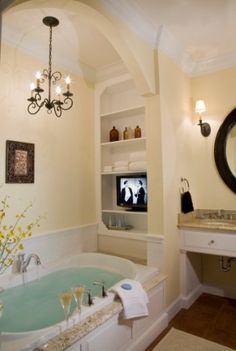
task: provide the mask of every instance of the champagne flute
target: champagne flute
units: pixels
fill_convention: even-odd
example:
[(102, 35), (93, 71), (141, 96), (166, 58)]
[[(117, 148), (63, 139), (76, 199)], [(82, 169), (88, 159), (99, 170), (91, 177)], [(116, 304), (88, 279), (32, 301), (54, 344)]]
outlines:
[(72, 288), (72, 292), (75, 300), (76, 302), (77, 308), (77, 312), (80, 313), (81, 313), (81, 309), (82, 301), (85, 289), (86, 288), (82, 285), (78, 285), (78, 286)]
[(63, 292), (59, 293), (59, 299), (62, 307), (64, 311), (66, 323), (66, 328), (68, 328), (68, 322), (70, 311), (71, 306), (72, 298), (73, 297), (72, 292), (68, 291), (61, 291)]

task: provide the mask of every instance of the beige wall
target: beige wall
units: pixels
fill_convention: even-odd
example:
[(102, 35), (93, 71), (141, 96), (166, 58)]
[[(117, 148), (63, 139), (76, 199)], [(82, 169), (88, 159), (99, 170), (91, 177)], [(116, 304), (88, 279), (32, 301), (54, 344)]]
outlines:
[[(151, 162), (149, 166), (149, 172), (156, 182), (156, 187), (152, 186), (152, 191), (156, 191), (153, 201), (152, 211), (149, 215), (149, 227), (151, 232), (164, 234), (165, 240), (165, 270), (168, 275), (167, 294), (167, 304), (173, 302), (180, 295), (179, 276), (179, 247), (177, 225), (177, 215), (180, 211), (180, 198), (179, 189), (181, 177), (186, 177), (190, 183), (190, 188), (195, 208), (236, 209), (235, 195), (222, 181), (215, 166), (214, 157), (214, 145), (215, 137), (219, 127), (228, 113), (235, 107), (236, 69), (231, 69), (189, 79), (165, 54), (159, 52), (158, 61), (160, 95), (147, 99), (147, 113), (151, 142), (148, 137)], [(204, 268), (202, 272), (204, 283), (228, 290), (236, 288), (235, 279), (236, 263), (232, 262), (232, 272), (224, 273), (220, 270), (217, 256), (208, 256), (203, 257)], [(212, 132), (208, 138), (202, 137), (198, 124), (198, 118), (193, 111), (195, 101), (201, 98), (206, 100), (207, 112), (203, 118), (211, 124)], [(163, 198), (163, 202), (158, 202), (158, 198)], [(152, 137), (156, 134), (156, 139)]]
[(230, 111), (235, 108), (236, 102), (234, 93), (236, 88), (236, 68), (231, 68), (191, 79), (192, 95), (193, 101), (200, 98), (205, 100), (207, 111), (203, 117), (207, 121), (211, 124), (212, 130), (211, 135), (207, 138), (202, 138), (199, 131), (199, 136), (195, 133), (193, 141), (194, 145), (193, 151), (195, 173), (194, 182), (198, 190), (196, 193), (196, 206), (199, 208), (236, 209), (235, 193), (232, 192), (224, 183), (220, 177), (215, 165), (214, 156), (214, 145), (216, 134), (221, 124)]
[(165, 239), (165, 270), (168, 276), (167, 285), (167, 305), (174, 301), (180, 295), (180, 279), (179, 247), (177, 225), (177, 215), (180, 210), (180, 196), (179, 189), (181, 177), (191, 178), (191, 138), (189, 131), (192, 127), (190, 112), (190, 80), (167, 56), (159, 51), (159, 72), (160, 98), (162, 138), (163, 178), (163, 232)]
[(58, 118), (53, 115), (48, 115), (44, 108), (35, 116), (29, 115), (26, 109), (29, 95), (29, 84), (34, 78), (35, 71), (47, 67), (47, 63), (40, 62), (16, 49), (6, 46), (2, 46), (2, 53), (0, 69), (0, 119), (1, 123), (0, 134), (0, 184), (5, 183), (5, 144), (7, 139), (35, 143), (35, 184), (4, 184), (0, 193), (10, 195), (11, 205), (9, 213), (13, 215), (18, 208), (22, 208), (30, 201), (34, 201), (32, 216), (45, 213), (47, 219), (43, 221), (39, 231), (48, 231), (81, 225), (95, 222), (94, 137), (94, 87), (78, 77), (72, 75), (74, 98), (74, 106), (71, 110), (64, 112), (62, 117)]
[[(193, 141), (194, 146), (193, 150), (194, 164), (194, 183), (197, 190), (195, 193), (196, 204), (198, 208), (204, 208), (223, 209), (236, 210), (236, 196), (224, 183), (220, 177), (215, 166), (214, 157), (214, 143), (217, 131), (228, 113), (234, 109), (236, 105), (235, 93), (236, 89), (236, 68), (232, 68), (197, 77), (191, 79), (192, 96), (193, 100), (201, 98), (205, 100), (207, 111), (203, 117), (211, 124), (212, 132), (208, 138), (200, 138), (195, 134)], [(236, 272), (236, 262), (232, 262), (232, 269), (229, 273), (224, 273), (220, 270), (217, 256), (209, 256), (205, 255), (203, 258), (204, 265), (203, 276), (204, 283), (228, 290), (236, 288), (235, 276)]]

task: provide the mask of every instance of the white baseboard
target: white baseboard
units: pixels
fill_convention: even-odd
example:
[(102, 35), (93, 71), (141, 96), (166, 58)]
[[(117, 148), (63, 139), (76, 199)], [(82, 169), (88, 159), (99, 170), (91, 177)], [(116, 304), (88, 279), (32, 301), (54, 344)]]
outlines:
[(179, 296), (171, 305), (170, 304), (166, 310), (166, 312), (168, 316), (168, 323), (173, 319), (178, 312), (182, 309), (183, 305), (181, 296)]
[(140, 333), (139, 337), (136, 337), (131, 344), (126, 346), (125, 351), (142, 351), (146, 349), (156, 338), (168, 325), (168, 316), (166, 312), (164, 312), (158, 319), (151, 324), (151, 326), (142, 333)]
[(188, 296), (179, 296), (172, 304), (167, 307), (166, 312), (168, 316), (168, 324), (182, 308), (187, 309), (192, 305), (201, 294), (203, 292), (203, 288), (202, 285), (198, 285)]
[(204, 293), (206, 293), (214, 295), (219, 296), (236, 299), (236, 289), (233, 287), (224, 287), (220, 288), (204, 284), (202, 287)]
[(182, 304), (182, 308), (188, 309), (196, 300), (202, 293), (203, 291), (202, 285), (200, 283), (191, 293), (186, 296), (181, 296)]

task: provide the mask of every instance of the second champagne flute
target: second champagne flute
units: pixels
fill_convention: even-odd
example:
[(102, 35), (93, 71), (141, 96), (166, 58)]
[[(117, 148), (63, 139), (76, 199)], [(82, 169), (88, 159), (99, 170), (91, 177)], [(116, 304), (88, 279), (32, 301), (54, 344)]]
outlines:
[(85, 289), (83, 285), (80, 285), (73, 287), (72, 290), (73, 295), (77, 305), (77, 310), (80, 314), (81, 310), (82, 301)]
[(73, 295), (72, 296), (72, 292), (68, 291), (64, 291), (59, 294), (59, 299), (62, 307), (64, 311), (66, 323), (66, 328), (68, 328), (68, 322), (70, 311), (71, 304)]

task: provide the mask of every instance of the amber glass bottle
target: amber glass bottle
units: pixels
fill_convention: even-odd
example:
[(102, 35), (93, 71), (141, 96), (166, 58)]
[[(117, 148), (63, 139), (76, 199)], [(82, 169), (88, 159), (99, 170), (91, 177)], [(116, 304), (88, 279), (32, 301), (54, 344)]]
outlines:
[(117, 129), (116, 129), (114, 125), (112, 129), (110, 132), (110, 142), (118, 141), (119, 139), (119, 133)]
[(134, 134), (135, 138), (140, 138), (141, 136), (141, 128), (137, 125), (135, 129)]

